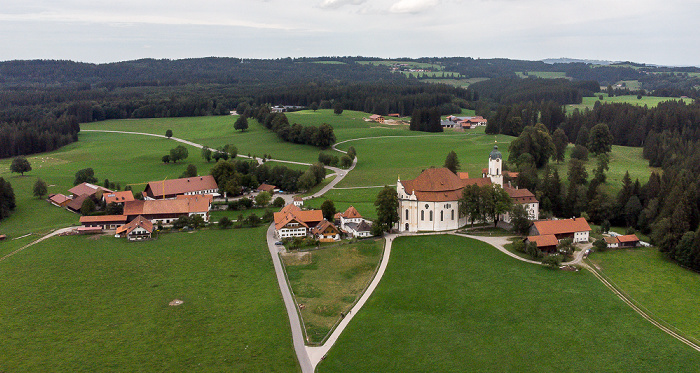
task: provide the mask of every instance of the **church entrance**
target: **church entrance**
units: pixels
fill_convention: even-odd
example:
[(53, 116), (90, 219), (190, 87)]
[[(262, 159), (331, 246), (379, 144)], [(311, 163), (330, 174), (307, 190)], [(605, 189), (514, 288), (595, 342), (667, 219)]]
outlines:
[(405, 226), (405, 230), (408, 231), (409, 229), (409, 223), (406, 223)]

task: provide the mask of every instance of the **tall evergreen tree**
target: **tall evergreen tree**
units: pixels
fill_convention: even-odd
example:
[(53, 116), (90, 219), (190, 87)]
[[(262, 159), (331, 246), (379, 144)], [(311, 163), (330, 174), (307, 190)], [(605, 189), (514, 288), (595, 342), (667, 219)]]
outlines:
[(460, 168), (460, 164), (457, 155), (455, 151), (450, 151), (447, 156), (444, 163), (444, 167), (448, 169), (455, 174), (457, 174), (457, 173)]

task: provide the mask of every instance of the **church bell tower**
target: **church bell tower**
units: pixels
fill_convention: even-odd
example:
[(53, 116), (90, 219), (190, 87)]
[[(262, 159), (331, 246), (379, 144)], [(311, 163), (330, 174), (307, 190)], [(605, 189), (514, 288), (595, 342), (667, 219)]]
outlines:
[(503, 187), (503, 176), (502, 172), (503, 168), (502, 154), (498, 150), (498, 146), (495, 144), (493, 149), (489, 155), (489, 159), (488, 176), (493, 184), (497, 184)]

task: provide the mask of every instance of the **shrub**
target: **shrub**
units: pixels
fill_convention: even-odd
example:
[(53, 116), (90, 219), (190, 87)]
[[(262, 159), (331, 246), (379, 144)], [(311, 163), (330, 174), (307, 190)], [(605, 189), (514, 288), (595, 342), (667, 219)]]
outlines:
[(543, 264), (549, 267), (554, 269), (559, 268), (559, 267), (561, 263), (562, 259), (561, 255), (547, 255), (542, 261)]

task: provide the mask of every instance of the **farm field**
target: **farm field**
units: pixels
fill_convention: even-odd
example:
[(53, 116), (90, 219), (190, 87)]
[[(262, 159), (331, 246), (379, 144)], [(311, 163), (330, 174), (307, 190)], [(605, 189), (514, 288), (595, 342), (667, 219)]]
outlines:
[(700, 361), (700, 354), (655, 328), (623, 303), (590, 273), (555, 271), (517, 261), (480, 242), (452, 236), (396, 238), (389, 265), (380, 285), (318, 367), (318, 372), (347, 372), (370, 371), (394, 372), (419, 371), (462, 372), (467, 367), (471, 372), (516, 371), (558, 372), (563, 371), (628, 371), (667, 372), (671, 366), (674, 372), (695, 372)]
[(369, 239), (354, 243), (344, 242), (316, 250), (283, 254), (282, 258), (293, 293), (300, 308), (300, 313), (303, 319), (308, 342), (312, 344), (322, 342), (336, 324), (342, 318), (341, 313), (347, 313), (372, 279), (381, 257), (384, 239)]
[(529, 76), (533, 76), (535, 77), (549, 79), (566, 78), (566, 72), (558, 72), (538, 71), (530, 71), (526, 72), (515, 72), (521, 78), (525, 78)]
[[(592, 97), (583, 97), (583, 102), (579, 104), (566, 105), (566, 109), (567, 113), (571, 113), (575, 109), (583, 110), (584, 108), (592, 109), (596, 101), (600, 101), (602, 103), (629, 103), (635, 105), (653, 107), (657, 106), (661, 102), (672, 100), (682, 100), (688, 103), (692, 103), (693, 99), (684, 99), (667, 97), (644, 96), (638, 100), (636, 95), (626, 95), (610, 97), (605, 93), (599, 93)], [(602, 94), (605, 98), (601, 101), (598, 96)]]
[(686, 335), (694, 339), (696, 343), (700, 342), (700, 318), (695, 308), (687, 306), (700, 304), (700, 274), (682, 268), (669, 260), (655, 248), (638, 248), (634, 249), (613, 249), (603, 252), (597, 252), (589, 257), (590, 261), (598, 267), (617, 287), (623, 291), (652, 315), (662, 320), (665, 324), (670, 325), (680, 330)]
[[(0, 314), (4, 315), (0, 328), (0, 370), (5, 371), (248, 371), (297, 372), (298, 367), (291, 340), (290, 329), (264, 238), (266, 226), (255, 229), (202, 231), (161, 235), (154, 241), (132, 243), (107, 236), (96, 237), (74, 236), (54, 238), (36, 245), (0, 263)], [(181, 306), (168, 306), (176, 298), (185, 302)]]
[[(332, 189), (321, 197), (304, 201), (304, 207), (320, 209), (321, 204), (327, 199), (333, 201), (335, 207), (338, 212), (344, 212), (349, 206), (354, 206), (365, 219), (372, 220), (376, 220), (376, 207), (373, 205), (377, 195), (382, 188), (373, 188), (351, 189)], [(393, 184), (395, 187), (395, 180)]]

